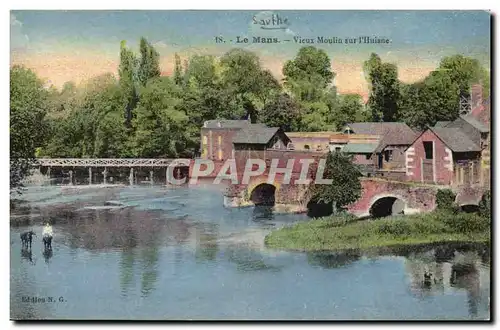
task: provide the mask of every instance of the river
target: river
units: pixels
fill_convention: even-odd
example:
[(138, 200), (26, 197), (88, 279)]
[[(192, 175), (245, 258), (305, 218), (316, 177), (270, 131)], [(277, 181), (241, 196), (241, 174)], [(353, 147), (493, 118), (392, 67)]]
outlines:
[[(57, 186), (30, 186), (22, 197), (30, 203), (22, 215), (11, 214), (10, 245), (10, 311), (12, 319), (83, 319), (198, 320), (436, 320), (489, 319), (490, 275), (489, 251), (483, 247), (452, 245), (388, 252), (302, 253), (271, 250), (264, 247), (263, 238), (272, 229), (309, 219), (304, 215), (278, 215), (261, 208), (224, 209), (222, 192), (215, 187), (201, 185), (193, 188), (152, 186), (119, 187), (79, 186), (73, 188)], [(43, 253), (41, 238), (43, 220), (53, 220), (54, 237), (52, 254)], [(20, 233), (30, 229), (37, 233), (31, 252), (21, 250)], [(429, 285), (422, 283), (424, 270), (430, 271), (436, 280)]]

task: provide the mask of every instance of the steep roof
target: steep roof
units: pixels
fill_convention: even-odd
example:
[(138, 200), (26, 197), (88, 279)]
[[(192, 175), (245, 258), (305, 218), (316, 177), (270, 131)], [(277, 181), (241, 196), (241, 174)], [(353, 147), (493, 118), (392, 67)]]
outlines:
[(417, 134), (412, 130), (409, 126), (402, 122), (363, 122), (359, 123), (351, 123), (346, 126), (350, 127), (355, 134), (362, 134), (377, 135), (382, 136), (383, 144), (388, 145), (410, 145), (414, 140)]
[(475, 143), (463, 132), (458, 128), (438, 128), (434, 127), (429, 129), (433, 132), (454, 152), (476, 152), (481, 151), (481, 148)]
[(434, 127), (445, 127), (452, 122), (450, 121), (438, 121), (435, 125)]
[(253, 124), (241, 129), (233, 138), (233, 143), (238, 144), (267, 144), (271, 139), (280, 129), (279, 127), (269, 127), (258, 124)]
[(487, 127), (473, 116), (470, 113), (469, 115), (461, 116), (461, 118), (478, 130), (482, 133), (487, 133), (489, 132), (489, 128)]

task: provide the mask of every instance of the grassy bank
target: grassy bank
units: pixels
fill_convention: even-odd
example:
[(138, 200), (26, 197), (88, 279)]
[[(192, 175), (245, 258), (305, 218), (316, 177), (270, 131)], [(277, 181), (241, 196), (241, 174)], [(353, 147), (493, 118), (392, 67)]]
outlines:
[(421, 244), (443, 242), (488, 242), (490, 238), (490, 218), (468, 213), (454, 213), (442, 211), (429, 213), (361, 221), (349, 216), (340, 216), (317, 219), (287, 227), (271, 232), (265, 239), (266, 246), (272, 248), (309, 251), (355, 249), (364, 249), (380, 247), (388, 247), (398, 245)]

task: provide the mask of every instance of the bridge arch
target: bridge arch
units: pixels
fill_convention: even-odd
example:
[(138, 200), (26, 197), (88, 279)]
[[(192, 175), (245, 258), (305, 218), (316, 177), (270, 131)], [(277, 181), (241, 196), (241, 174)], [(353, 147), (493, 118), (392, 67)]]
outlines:
[(333, 214), (333, 203), (329, 203), (321, 202), (314, 198), (312, 198), (307, 202), (306, 206), (307, 210), (307, 215), (312, 218), (328, 216)]
[(408, 204), (406, 200), (402, 197), (396, 194), (385, 194), (376, 196), (370, 201), (369, 212), (370, 216), (375, 218), (384, 217), (392, 215), (403, 214)]
[(257, 206), (261, 205), (266, 206), (274, 206), (276, 203), (279, 187), (273, 184), (268, 183), (264, 181), (265, 182), (259, 182), (254, 184), (247, 190), (249, 193), (249, 199), (253, 204)]

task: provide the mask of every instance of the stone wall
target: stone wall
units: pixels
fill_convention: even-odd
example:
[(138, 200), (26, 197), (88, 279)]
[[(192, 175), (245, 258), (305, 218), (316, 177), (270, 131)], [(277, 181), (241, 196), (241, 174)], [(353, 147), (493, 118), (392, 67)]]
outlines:
[(438, 189), (433, 187), (418, 186), (410, 184), (389, 181), (364, 179), (361, 181), (363, 191), (360, 199), (348, 207), (349, 212), (359, 216), (364, 216), (369, 214), (370, 207), (380, 198), (389, 197), (395, 197), (405, 202), (405, 214), (432, 211), (435, 207), (435, 195)]

